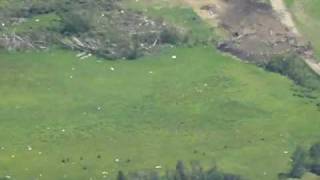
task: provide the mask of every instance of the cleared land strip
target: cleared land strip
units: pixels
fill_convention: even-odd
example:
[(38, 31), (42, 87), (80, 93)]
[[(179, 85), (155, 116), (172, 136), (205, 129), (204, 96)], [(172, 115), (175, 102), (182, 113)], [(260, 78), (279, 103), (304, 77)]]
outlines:
[[(292, 30), (292, 32), (293, 32), (299, 36), (300, 36), (298, 29), (295, 24), (290, 13), (287, 9), (283, 0), (272, 0), (270, 1), (273, 8), (276, 12), (280, 14), (281, 20), (283, 24), (284, 24)], [(304, 59), (306, 63), (316, 74), (320, 75), (320, 65), (316, 60), (312, 58), (304, 57)]]
[[(297, 36), (301, 36), (296, 25), (295, 24), (292, 17), (290, 13), (286, 7), (284, 1), (282, 0), (270, 0), (271, 4), (273, 8), (279, 15), (283, 24), (292, 30), (292, 32), (296, 34)], [(218, 0), (206, 0), (202, 1), (194, 0), (182, 0), (187, 3), (188, 3), (201, 18), (207, 22), (209, 22), (209, 24), (213, 25), (217, 22), (214, 22), (216, 17), (201, 9), (201, 7), (203, 7), (209, 4), (213, 4), (217, 5), (218, 4)], [(309, 56), (303, 56), (304, 60), (309, 67), (317, 74), (320, 75), (320, 63), (319, 63), (313, 58), (307, 57)]]

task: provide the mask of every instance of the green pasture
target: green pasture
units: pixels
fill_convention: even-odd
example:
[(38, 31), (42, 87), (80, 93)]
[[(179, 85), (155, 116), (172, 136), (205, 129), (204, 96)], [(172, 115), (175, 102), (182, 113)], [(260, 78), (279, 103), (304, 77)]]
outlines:
[(151, 169), (160, 164), (163, 168), (159, 172), (164, 172), (166, 168), (173, 168), (177, 160), (191, 161), (198, 160), (209, 167), (216, 163), (224, 171), (238, 173), (251, 179), (276, 179), (277, 173), (286, 171), (290, 162), (290, 155), (297, 145), (303, 144), (307, 145), (319, 139), (320, 121), (318, 117), (320, 113), (315, 104), (316, 100), (294, 96), (304, 91), (286, 78), (276, 74), (266, 72), (252, 65), (245, 64), (218, 53), (210, 47), (166, 49), (154, 56), (140, 59), (136, 61), (106, 61), (92, 57), (84, 60), (79, 59), (76, 54), (68, 51), (54, 50), (46, 52), (12, 53), (1, 52), (0, 57), (0, 96), (0, 120), (1, 124), (0, 139), (0, 176), (10, 176), (14, 179), (91, 179), (102, 179), (105, 171), (109, 173), (105, 178), (113, 178), (118, 170), (132, 170)]

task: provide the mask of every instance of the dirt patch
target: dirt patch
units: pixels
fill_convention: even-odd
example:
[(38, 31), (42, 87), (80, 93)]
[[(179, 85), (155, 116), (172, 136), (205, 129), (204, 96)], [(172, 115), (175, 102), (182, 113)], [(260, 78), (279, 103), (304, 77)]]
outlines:
[(293, 52), (301, 46), (305, 47), (305, 43), (297, 39), (294, 33), (286, 26), (282, 23), (273, 9), (269, 4), (264, 3), (253, 0), (222, 0), (225, 4), (226, 9), (219, 14), (220, 25), (228, 34), (228, 39), (219, 44), (218, 48), (223, 51), (228, 52), (246, 60), (252, 61), (258, 64), (265, 64), (274, 56)]
[(228, 52), (242, 59), (248, 60), (257, 64), (266, 64), (270, 59), (276, 55), (286, 54), (292, 52), (302, 53), (302, 54), (311, 52), (311, 46), (299, 36), (298, 37), (295, 29), (282, 22), (283, 21), (289, 22), (288, 18), (281, 18), (279, 11), (275, 11), (271, 5), (258, 0), (213, 0), (204, 2), (202, 1), (194, 1), (194, 3), (190, 3), (191, 0), (186, 0), (196, 9), (202, 13), (198, 13), (202, 18), (204, 13), (205, 14), (204, 18), (213, 17), (212, 20), (216, 21), (217, 26), (225, 32), (225, 38), (217, 45), (219, 49), (225, 52)]

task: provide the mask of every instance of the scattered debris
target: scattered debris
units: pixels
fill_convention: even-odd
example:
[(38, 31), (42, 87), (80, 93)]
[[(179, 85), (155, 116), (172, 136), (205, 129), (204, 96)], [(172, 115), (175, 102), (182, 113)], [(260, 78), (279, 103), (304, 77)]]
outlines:
[(117, 158), (113, 161), (118, 162), (121, 160), (118, 158)]
[(173, 54), (172, 59), (176, 59), (177, 57), (178, 56), (174, 55)]
[(163, 167), (160, 165), (155, 166), (156, 169), (161, 169)]
[(110, 70), (113, 71), (116, 69), (114, 67), (110, 67)]
[(32, 151), (32, 147), (28, 145), (27, 148), (28, 151)]

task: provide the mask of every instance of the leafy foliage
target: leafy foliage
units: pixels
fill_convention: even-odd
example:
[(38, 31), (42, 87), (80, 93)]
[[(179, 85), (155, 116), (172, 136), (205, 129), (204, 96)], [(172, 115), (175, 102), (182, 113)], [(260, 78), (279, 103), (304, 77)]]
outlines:
[(188, 169), (182, 161), (178, 161), (175, 170), (167, 170), (167, 171), (166, 175), (162, 176), (160, 176), (157, 172), (152, 170), (150, 171), (141, 171), (130, 173), (129, 173), (126, 177), (122, 171), (118, 172), (117, 180), (172, 180), (241, 180), (244, 178), (242, 178), (238, 175), (236, 175), (228, 173), (224, 173), (220, 171), (215, 167), (211, 168), (208, 170), (204, 170), (201, 165), (197, 162), (192, 162), (191, 165), (191, 170)]

